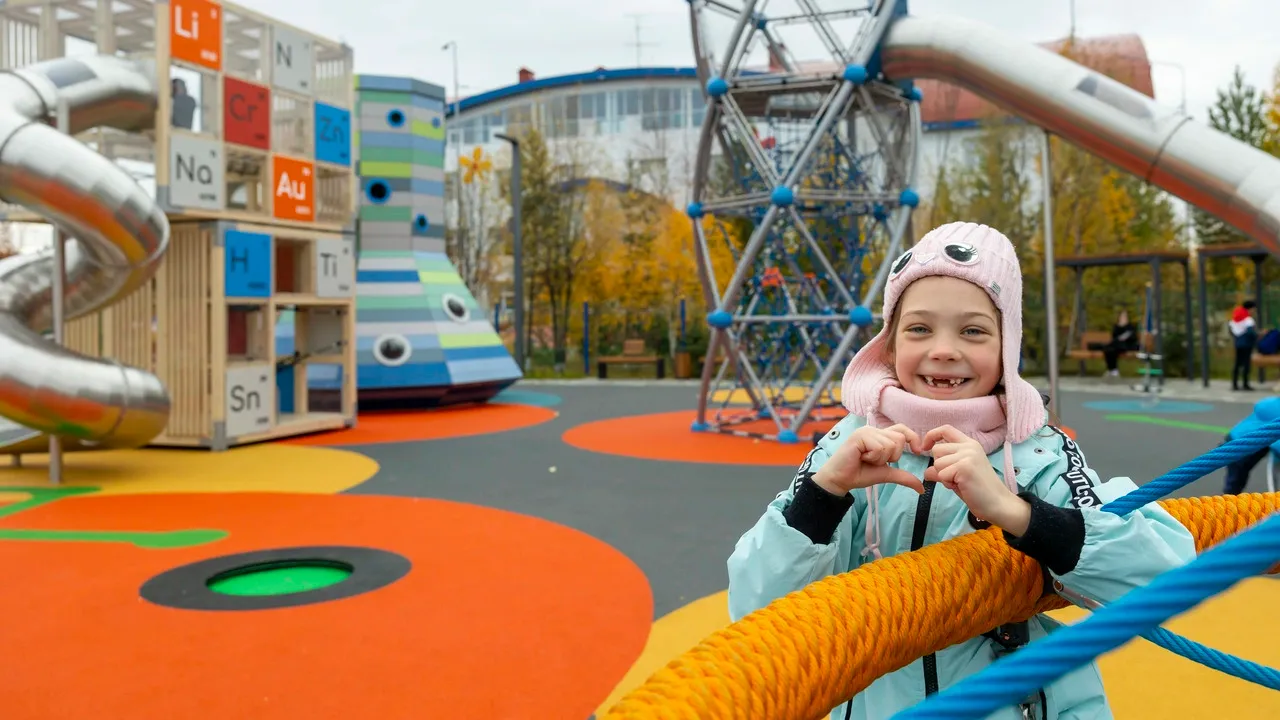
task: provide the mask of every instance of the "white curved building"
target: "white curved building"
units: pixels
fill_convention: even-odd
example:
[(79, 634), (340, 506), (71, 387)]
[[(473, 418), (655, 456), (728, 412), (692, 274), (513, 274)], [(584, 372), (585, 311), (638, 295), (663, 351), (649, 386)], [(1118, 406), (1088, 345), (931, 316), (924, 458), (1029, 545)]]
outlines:
[(469, 156), (478, 146), (492, 157), (502, 157), (507, 144), (495, 137), (495, 133), (518, 133), (520, 128), (536, 122), (561, 160), (581, 165), (577, 176), (593, 176), (634, 183), (648, 191), (662, 194), (683, 205), (705, 110), (704, 98), (693, 68), (642, 67), (588, 72), (538, 79), (522, 68), (519, 83), (465, 98), (449, 107), (446, 171), (456, 168), (458, 154)]
[[(622, 69), (605, 69), (538, 79), (522, 68), (518, 83), (471, 96), (449, 106), (446, 169), (452, 172), (460, 155), (469, 155), (478, 147), (493, 158), (503, 158), (508, 151), (494, 133), (511, 132), (536, 121), (565, 160), (580, 164), (579, 176), (595, 176), (636, 184), (644, 190), (668, 196), (680, 208), (689, 200), (689, 184), (705, 108), (703, 93), (693, 67), (639, 67)], [(928, 198), (937, 168), (948, 162), (964, 162), (965, 138), (975, 133), (980, 120), (997, 110), (974, 94), (928, 79), (917, 84), (923, 92), (922, 116), (925, 133), (919, 191)], [(1141, 39), (1134, 34), (1074, 40), (1073, 51), (1082, 63), (1112, 75), (1145, 94), (1153, 95), (1151, 66)], [(1066, 41), (1061, 40), (1042, 44), (1047, 49), (1060, 52)]]

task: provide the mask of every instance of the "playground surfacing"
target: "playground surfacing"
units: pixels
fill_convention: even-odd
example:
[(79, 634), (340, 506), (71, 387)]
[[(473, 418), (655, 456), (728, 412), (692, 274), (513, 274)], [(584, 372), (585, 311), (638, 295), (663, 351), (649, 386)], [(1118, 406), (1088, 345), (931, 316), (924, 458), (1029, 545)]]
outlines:
[[(373, 416), (353, 431), (219, 453), (153, 450), (68, 456), (68, 484), (52, 491), (44, 480), (44, 458), (30, 457), (22, 469), (0, 468), (0, 560), (15, 579), (0, 597), (0, 610), (7, 619), (0, 712), (5, 718), (124, 717), (386, 718), (449, 717), (587, 718), (714, 629), (725, 625), (725, 560), (737, 538), (790, 478), (806, 447), (689, 433), (696, 388), (685, 385), (613, 386), (592, 384), (521, 387), (490, 407), (458, 409), (417, 416)], [(243, 552), (315, 547), (371, 548), (408, 561), (409, 571), (385, 585), (344, 595), (327, 587), (278, 597), (269, 609), (230, 609), (266, 601), (229, 595), (226, 609), (192, 611), (143, 600), (140, 588), (172, 569)], [(1143, 482), (1212, 448), (1250, 406), (1224, 403), (1186, 413), (1136, 412), (1134, 407), (1091, 409), (1085, 404), (1131, 398), (1064, 395), (1061, 410), (1094, 468), (1105, 476), (1127, 475)], [(1195, 665), (1138, 639), (1101, 661), (1118, 718), (1280, 717), (1280, 695)], [(1264, 664), (1280, 665), (1280, 635), (1271, 619), (1280, 583), (1257, 578), (1175, 620), (1172, 630)], [(1182, 496), (1220, 493), (1220, 471), (1182, 491)], [(1084, 616), (1070, 608), (1057, 614), (1067, 620)], [(1262, 490), (1261, 468), (1249, 489)]]

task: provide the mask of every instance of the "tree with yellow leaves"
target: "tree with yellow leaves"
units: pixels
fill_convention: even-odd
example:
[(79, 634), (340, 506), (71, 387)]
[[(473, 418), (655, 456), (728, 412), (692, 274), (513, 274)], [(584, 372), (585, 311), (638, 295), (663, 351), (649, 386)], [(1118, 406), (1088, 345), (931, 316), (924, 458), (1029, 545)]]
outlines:
[[(589, 191), (584, 216), (591, 258), (580, 266), (579, 301), (588, 302), (592, 308), (593, 336), (611, 328), (627, 337), (645, 334), (656, 321), (665, 328), (670, 352), (675, 350), (680, 300), (686, 300), (694, 310), (701, 308), (701, 288), (697, 272), (693, 228), (688, 217), (678, 211), (664, 199), (630, 187), (619, 190), (596, 182)], [(722, 285), (732, 272), (733, 262), (727, 245), (712, 242), (712, 268)], [(704, 218), (708, 234), (714, 237), (714, 219)]]

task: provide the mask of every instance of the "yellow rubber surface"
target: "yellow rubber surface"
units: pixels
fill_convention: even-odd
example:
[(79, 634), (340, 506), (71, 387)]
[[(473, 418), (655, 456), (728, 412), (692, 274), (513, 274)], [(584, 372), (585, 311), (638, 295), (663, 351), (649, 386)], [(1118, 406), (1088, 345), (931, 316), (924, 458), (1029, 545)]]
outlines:
[[(276, 444), (264, 444), (241, 447), (218, 453), (201, 450), (154, 449), (72, 453), (65, 454), (63, 487), (88, 486), (99, 488), (99, 495), (151, 493), (270, 492), (336, 493), (358, 485), (373, 476), (378, 470), (378, 462), (358, 453), (344, 450)], [(0, 458), (0, 488), (20, 486), (49, 486), (47, 455), (23, 456), (23, 467), (13, 468)]]
[[(1107, 692), (1116, 720), (1216, 720), (1225, 717), (1235, 720), (1272, 720), (1280, 716), (1280, 694), (1210, 669), (1166, 651), (1140, 638), (1098, 659)], [(1165, 628), (1211, 647), (1272, 667), (1280, 666), (1280, 621), (1275, 621), (1275, 609), (1280, 606), (1280, 579), (1254, 577), (1168, 623)], [(706, 636), (730, 624), (727, 609), (727, 590), (694, 601), (656, 621), (643, 651), (617, 687), (595, 712), (598, 717), (627, 693), (640, 685), (655, 671), (693, 647)], [(1087, 612), (1071, 606), (1047, 614), (1067, 624), (1083, 618)]]
[[(711, 394), (711, 402), (718, 404), (727, 402), (734, 405), (751, 405), (751, 400), (745, 390), (739, 389), (730, 390), (722, 389)], [(809, 392), (809, 388), (805, 386), (789, 386), (781, 393), (788, 403), (801, 403)], [(839, 387), (833, 387), (830, 396), (838, 402), (841, 398), (841, 391)], [(828, 396), (824, 394), (824, 401)]]

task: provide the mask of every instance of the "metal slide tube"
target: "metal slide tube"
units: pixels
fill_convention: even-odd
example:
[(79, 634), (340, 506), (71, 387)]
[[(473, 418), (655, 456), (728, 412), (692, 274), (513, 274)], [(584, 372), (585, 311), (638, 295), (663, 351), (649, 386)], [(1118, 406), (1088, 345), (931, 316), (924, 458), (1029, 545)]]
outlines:
[[(60, 103), (65, 103), (71, 134), (102, 125), (133, 132), (153, 126), (157, 99), (154, 69), (115, 57), (58, 58), (0, 76), (0, 198), (27, 208), (51, 221), (68, 239), (65, 245), (65, 317), (69, 320), (93, 313), (125, 298), (151, 278), (169, 243), (169, 224), (163, 212), (141, 186), (121, 168), (72, 137), (45, 124)], [(35, 254), (22, 254), (0, 261), (0, 414), (12, 422), (0, 421), (0, 455), (47, 451), (49, 432), (59, 435), (65, 450), (143, 446), (159, 435), (167, 424), (170, 406), (167, 390), (155, 375), (108, 360), (87, 357), (66, 349), (42, 336), (53, 324), (54, 257), (52, 250)], [(150, 333), (150, 324), (137, 332)]]
[(1280, 159), (1197, 122), (1175, 109), (1164, 107), (1139, 92), (1050, 51), (1017, 41), (985, 25), (961, 18), (903, 17), (892, 23), (882, 45), (883, 72), (892, 79), (933, 78), (963, 86), (1052, 133), (1214, 215), (1243, 232), (1274, 255), (1280, 256)]

